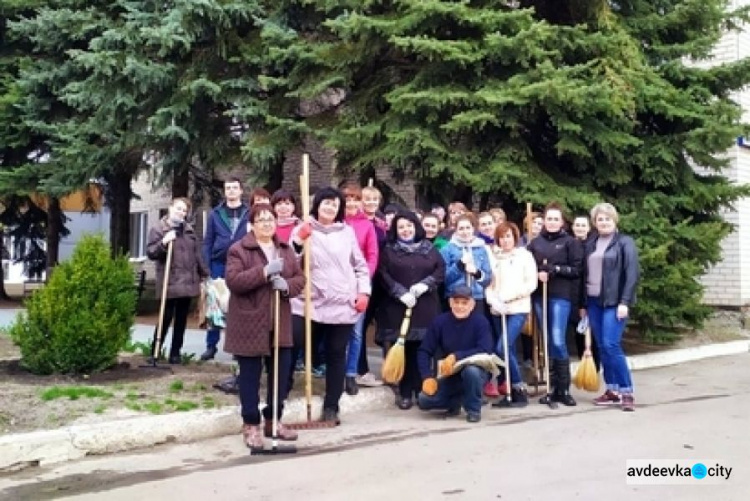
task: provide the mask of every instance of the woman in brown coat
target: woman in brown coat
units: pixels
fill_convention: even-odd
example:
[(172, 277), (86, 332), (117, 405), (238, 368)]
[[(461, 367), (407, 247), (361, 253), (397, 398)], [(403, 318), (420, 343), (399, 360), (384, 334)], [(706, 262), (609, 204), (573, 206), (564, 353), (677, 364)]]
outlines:
[[(192, 298), (199, 295), (201, 281), (208, 277), (209, 273), (201, 257), (201, 247), (193, 228), (185, 219), (190, 209), (190, 201), (184, 198), (174, 198), (168, 210), (168, 214), (150, 229), (147, 247), (147, 256), (155, 262), (157, 300), (162, 295), (168, 246), (172, 244), (172, 254), (167, 287), (167, 296), (161, 330), (163, 340), (173, 318), (174, 322), (169, 358), (169, 364), (179, 364), (181, 360), (180, 351), (182, 347), (189, 309)], [(153, 358), (156, 343), (157, 329), (155, 329), (152, 353)]]
[[(276, 235), (276, 218), (271, 204), (257, 204), (252, 206), (249, 216), (249, 223), (252, 231), (230, 247), (227, 259), (226, 282), (231, 292), (228, 309), (224, 351), (234, 355), (239, 365), (238, 383), (245, 444), (252, 449), (263, 448), (263, 441), (260, 428), (259, 395), (260, 381), (264, 360), (270, 375), (274, 374), (272, 353), (274, 336), (274, 316), (273, 311), (275, 290), (281, 294), (278, 337), (279, 341), (278, 394), (282, 399), (286, 396), (290, 369), (292, 345), (290, 298), (302, 293), (305, 279), (294, 251), (284, 242), (279, 241)], [(280, 422), (283, 410), (283, 402), (273, 403), (273, 377), (268, 377), (266, 407), (262, 410), (265, 421), (263, 434), (270, 438), (272, 431), (273, 408)], [(296, 440), (297, 433), (286, 428), (279, 422), (277, 429), (278, 437), (283, 440)]]

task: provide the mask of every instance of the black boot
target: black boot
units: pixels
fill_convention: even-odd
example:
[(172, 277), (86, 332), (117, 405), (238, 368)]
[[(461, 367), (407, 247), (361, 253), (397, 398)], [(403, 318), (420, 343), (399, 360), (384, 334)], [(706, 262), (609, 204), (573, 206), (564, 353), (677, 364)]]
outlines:
[(353, 396), (358, 394), (359, 389), (354, 376), (345, 376), (345, 392), (349, 395)]
[(526, 391), (522, 389), (516, 388), (511, 389), (511, 395), (512, 405), (515, 407), (525, 407), (528, 403), (528, 397)]
[(561, 360), (555, 360), (557, 377), (554, 393), (554, 400), (561, 403), (566, 406), (576, 406), (576, 402), (569, 392), (571, 380), (570, 365), (570, 359), (563, 359)]
[(555, 392), (558, 385), (557, 380), (557, 372), (558, 368), (554, 359), (549, 359), (549, 393), (545, 395), (539, 399), (539, 403), (545, 405), (551, 405), (550, 402), (556, 402), (556, 399), (554, 397)]

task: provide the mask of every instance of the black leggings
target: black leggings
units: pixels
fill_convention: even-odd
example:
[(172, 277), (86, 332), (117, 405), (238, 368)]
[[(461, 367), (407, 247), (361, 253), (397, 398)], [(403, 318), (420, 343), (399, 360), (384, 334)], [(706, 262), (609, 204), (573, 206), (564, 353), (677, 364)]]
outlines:
[(325, 409), (339, 411), (339, 400), (343, 392), (346, 364), (346, 350), (353, 324), (328, 324), (312, 322), (313, 332), (320, 336), (323, 340), (326, 365), (326, 392), (323, 405)]
[(273, 408), (277, 408), (277, 419), (281, 419), (283, 412), (283, 406), (289, 390), (287, 385), (288, 381), (287, 375), (291, 364), (291, 348), (279, 348), (279, 404), (274, 406), (273, 395), (273, 356), (248, 357), (240, 356), (235, 357), (239, 365), (238, 384), (242, 419), (245, 424), (254, 425), (260, 424), (259, 399), (260, 381), (264, 362), (267, 369), (268, 378), (266, 404), (262, 412), (264, 419), (271, 420), (273, 415)]
[(405, 360), (404, 373), (403, 377), (399, 383), (399, 393), (402, 398), (416, 398), (421, 390), (421, 377), (419, 371), (417, 359), (417, 353), (422, 341), (405, 341)]
[[(170, 357), (178, 357), (182, 348), (191, 301), (192, 297), (180, 297), (178, 298), (168, 298), (165, 303), (164, 317), (162, 323), (161, 342), (161, 346), (165, 345), (167, 331), (174, 317), (174, 324), (172, 332), (172, 337), (169, 354)], [(158, 324), (155, 328), (153, 342), (151, 351), (153, 356), (155, 350), (158, 332)]]

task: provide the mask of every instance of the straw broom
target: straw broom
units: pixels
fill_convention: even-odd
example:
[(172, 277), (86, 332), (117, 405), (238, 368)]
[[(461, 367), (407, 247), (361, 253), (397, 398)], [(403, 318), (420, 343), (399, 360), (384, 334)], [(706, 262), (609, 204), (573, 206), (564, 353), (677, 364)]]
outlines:
[(412, 312), (412, 308), (407, 308), (401, 326), (398, 340), (389, 350), (384, 361), (381, 372), (381, 376), (384, 382), (388, 384), (395, 384), (401, 381), (404, 374), (405, 358), (405, 338), (409, 330)]
[(591, 351), (591, 333), (589, 327), (585, 333), (585, 349), (583, 358), (580, 363), (574, 376), (573, 382), (576, 387), (590, 392), (598, 392), (600, 385), (600, 379), (594, 363)]

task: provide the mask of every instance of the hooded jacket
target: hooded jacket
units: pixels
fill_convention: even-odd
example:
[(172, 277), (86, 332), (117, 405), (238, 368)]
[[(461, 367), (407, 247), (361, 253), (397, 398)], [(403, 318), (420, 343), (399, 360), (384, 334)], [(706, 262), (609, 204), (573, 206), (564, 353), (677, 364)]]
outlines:
[(249, 216), (247, 204), (242, 203), (239, 207), (239, 222), (236, 230), (232, 233), (230, 220), (226, 203), (227, 202), (223, 202), (211, 211), (206, 225), (203, 243), (203, 258), (208, 267), (213, 262), (225, 263), (230, 246), (243, 238), (247, 232), (248, 214)]
[(470, 243), (461, 242), (455, 234), (448, 244), (439, 251), (445, 262), (445, 297), (449, 298), (458, 285), (466, 285), (467, 275), (460, 261), (464, 253), (470, 253), (476, 267), (479, 271), (479, 277), (471, 277), (470, 282), (473, 299), (484, 299), (484, 289), (490, 284), (492, 273), (486, 245), (482, 239), (474, 237)]

